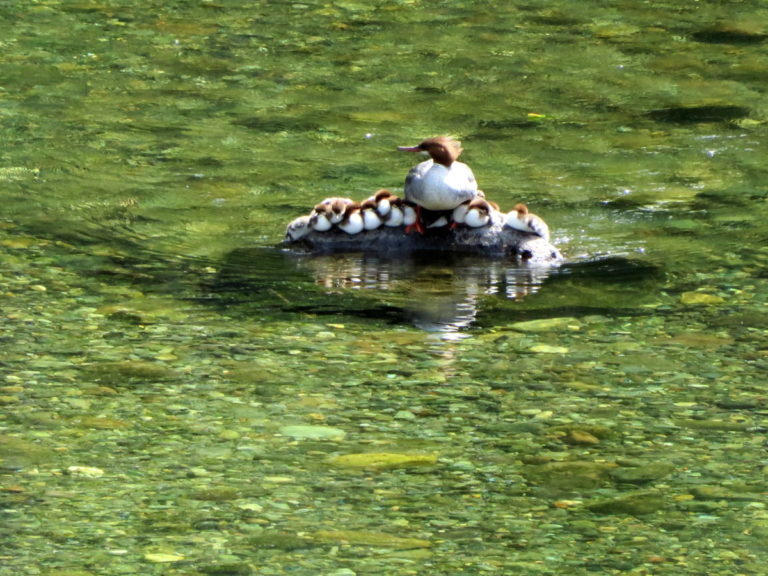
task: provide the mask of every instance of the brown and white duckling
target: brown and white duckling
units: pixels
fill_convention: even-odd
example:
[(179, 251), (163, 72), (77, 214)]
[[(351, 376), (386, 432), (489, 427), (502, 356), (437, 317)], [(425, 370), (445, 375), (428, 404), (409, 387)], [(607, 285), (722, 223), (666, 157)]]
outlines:
[(526, 204), (518, 203), (513, 210), (506, 215), (506, 220), (505, 225), (509, 227), (517, 230), (534, 234), (540, 236), (549, 242), (550, 236), (549, 228), (546, 223), (538, 216), (529, 212)]
[(344, 217), (346, 206), (353, 202), (350, 198), (331, 197), (325, 199), (316, 205), (310, 215), (313, 229), (317, 231), (328, 231), (334, 224), (338, 224)]
[(383, 218), (388, 214), (391, 208), (391, 202), (397, 197), (386, 189), (380, 189), (373, 195), (364, 201), (364, 205), (367, 202), (373, 202), (377, 213)]
[(403, 217), (402, 225), (406, 227), (406, 231), (411, 227), (416, 225), (418, 221), (418, 214), (417, 210), (416, 205), (404, 199), (401, 206)]
[(397, 227), (403, 225), (404, 219), (404, 202), (401, 198), (393, 196), (389, 201), (390, 208), (388, 213), (383, 218), (384, 225), (390, 227)]
[(498, 210), (498, 205), (481, 197), (477, 197), (470, 201), (464, 203), (454, 209), (452, 217), (453, 222), (451, 228), (461, 224), (475, 228), (486, 226), (492, 223), (492, 216), (493, 212)]
[[(378, 204), (374, 198), (369, 198), (361, 203), (361, 214), (363, 218), (364, 226), (365, 230), (374, 230), (382, 226), (383, 218), (378, 211)], [(389, 212), (389, 204), (387, 204), (387, 209)]]
[(352, 202), (346, 206), (346, 209), (342, 219), (337, 225), (338, 228), (351, 235), (360, 233), (365, 229), (365, 225), (360, 203), (356, 202)]
[(313, 229), (311, 223), (311, 217), (307, 215), (303, 216), (300, 216), (289, 223), (286, 229), (285, 240), (297, 241), (309, 234)]

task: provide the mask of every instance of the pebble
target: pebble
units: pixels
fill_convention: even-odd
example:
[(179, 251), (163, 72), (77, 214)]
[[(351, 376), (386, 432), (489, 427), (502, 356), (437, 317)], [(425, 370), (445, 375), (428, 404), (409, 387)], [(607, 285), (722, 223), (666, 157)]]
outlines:
[(431, 547), (432, 543), (428, 540), (423, 539), (402, 537), (380, 532), (357, 530), (321, 530), (310, 534), (312, 538), (320, 542), (366, 546), (378, 548), (386, 548), (399, 550), (417, 548), (426, 548)]
[(698, 292), (684, 292), (680, 298), (680, 302), (685, 305), (715, 305), (723, 303), (726, 299), (715, 295)]
[(218, 435), (219, 438), (223, 440), (236, 440), (240, 438), (241, 434), (234, 430), (222, 430)]
[(568, 347), (551, 345), (543, 344), (538, 344), (530, 347), (529, 350), (532, 352), (539, 354), (566, 354), (570, 351)]
[(595, 445), (600, 443), (600, 440), (595, 436), (583, 430), (570, 430), (563, 439), (563, 441), (569, 444), (580, 445)]
[(343, 440), (346, 436), (346, 432), (341, 429), (333, 427), (312, 425), (288, 425), (280, 428), (279, 431), (281, 435), (290, 437), (301, 440)]
[(527, 321), (517, 322), (507, 326), (513, 330), (523, 332), (544, 332), (564, 330), (578, 330), (580, 327), (580, 323), (576, 318), (570, 317), (554, 317)]
[(69, 466), (66, 470), (68, 474), (74, 477), (85, 478), (97, 478), (101, 477), (105, 474), (104, 470), (96, 467), (86, 466), (82, 466), (72, 465), (74, 466)]
[(166, 563), (179, 562), (185, 559), (183, 554), (156, 552), (158, 553), (144, 553), (144, 559), (150, 562), (157, 563)]

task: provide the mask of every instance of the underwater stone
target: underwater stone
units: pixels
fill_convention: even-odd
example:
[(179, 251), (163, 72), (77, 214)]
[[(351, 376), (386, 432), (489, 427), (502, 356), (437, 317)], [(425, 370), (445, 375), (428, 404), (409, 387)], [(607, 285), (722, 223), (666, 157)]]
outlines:
[(585, 508), (594, 512), (606, 514), (617, 514), (644, 515), (653, 513), (664, 507), (665, 501), (661, 494), (654, 492), (637, 492), (624, 495), (615, 498), (611, 498), (588, 504)]
[(524, 469), (524, 474), (529, 482), (540, 485), (550, 490), (568, 492), (594, 489), (605, 485), (608, 479), (608, 471), (616, 465), (601, 462), (579, 461), (571, 461), (561, 462), (557, 461), (540, 465), (528, 466)]
[(322, 530), (314, 533), (312, 536), (315, 540), (327, 543), (359, 545), (381, 548), (398, 549), (427, 548), (431, 546), (431, 542), (427, 540), (416, 538), (406, 538), (378, 532), (350, 530)]
[(391, 453), (353, 453), (329, 458), (328, 462), (333, 465), (348, 468), (383, 470), (427, 466), (437, 463), (437, 455), (433, 454), (413, 454)]
[(670, 463), (666, 462), (648, 462), (641, 465), (630, 467), (623, 466), (609, 471), (610, 478), (619, 483), (640, 485), (652, 482), (668, 475), (674, 470), (674, 466)]
[(279, 429), (280, 434), (298, 439), (333, 440), (341, 440), (346, 436), (346, 432), (341, 429), (327, 426), (305, 425), (291, 425), (284, 426)]

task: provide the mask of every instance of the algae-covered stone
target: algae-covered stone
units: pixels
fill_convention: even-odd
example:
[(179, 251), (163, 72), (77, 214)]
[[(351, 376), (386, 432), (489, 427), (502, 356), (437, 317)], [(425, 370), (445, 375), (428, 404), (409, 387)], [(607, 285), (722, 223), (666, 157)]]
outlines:
[(210, 564), (206, 565), (198, 566), (197, 570), (203, 574), (211, 576), (248, 576), (254, 573), (252, 568), (244, 562), (233, 561), (230, 561)]
[(0, 464), (6, 469), (21, 468), (27, 466), (40, 464), (52, 460), (55, 454), (53, 450), (26, 440), (12, 436), (0, 435)]
[(182, 554), (165, 552), (148, 552), (144, 554), (144, 559), (150, 562), (157, 563), (167, 563), (178, 562), (184, 560), (185, 558)]
[(273, 530), (266, 530), (248, 538), (248, 544), (257, 548), (275, 549), (288, 551), (293, 550), (309, 548), (316, 546), (315, 542), (308, 538), (295, 534), (275, 531)]
[(240, 492), (236, 488), (225, 486), (210, 486), (195, 492), (192, 496), (195, 500), (215, 502), (221, 502), (235, 500), (241, 496)]
[(569, 444), (576, 445), (595, 445), (600, 443), (600, 440), (596, 436), (585, 430), (574, 429), (568, 431), (563, 438), (563, 441)]
[(603, 462), (579, 461), (567, 461), (565, 462), (553, 462), (532, 466), (527, 466), (524, 471), (524, 475), (532, 482), (552, 490), (563, 491), (576, 491), (597, 488), (606, 484), (608, 480), (608, 472), (616, 465)]
[(661, 461), (657, 462), (649, 462), (636, 466), (621, 466), (609, 471), (610, 478), (619, 483), (641, 485), (660, 479), (670, 474), (674, 469), (673, 464), (666, 462)]
[(343, 455), (335, 456), (328, 459), (329, 464), (339, 467), (380, 470), (419, 467), (434, 465), (437, 461), (437, 454), (380, 453), (355, 453)]
[(644, 515), (653, 513), (663, 508), (665, 504), (665, 500), (663, 496), (656, 492), (636, 492), (617, 497), (606, 499), (591, 503), (586, 505), (585, 508), (591, 511), (604, 514), (617, 514)]
[(129, 361), (105, 362), (93, 364), (83, 368), (84, 372), (99, 382), (115, 386), (166, 381), (178, 378), (178, 374), (173, 370), (161, 364), (145, 361), (131, 360)]
[[(743, 501), (752, 501), (761, 499), (759, 494), (746, 491), (740, 491), (719, 486), (697, 486), (689, 490), (697, 500), (720, 500)], [(749, 487), (745, 487), (757, 492), (760, 488)]]
[(431, 541), (417, 538), (408, 538), (395, 536), (387, 533), (368, 531), (344, 530), (322, 530), (314, 533), (312, 536), (315, 540), (326, 543), (341, 544), (348, 544), (381, 548), (398, 549), (427, 548), (431, 546)]
[(714, 305), (724, 303), (724, 298), (710, 294), (698, 292), (684, 292), (680, 298), (680, 302), (685, 305)]

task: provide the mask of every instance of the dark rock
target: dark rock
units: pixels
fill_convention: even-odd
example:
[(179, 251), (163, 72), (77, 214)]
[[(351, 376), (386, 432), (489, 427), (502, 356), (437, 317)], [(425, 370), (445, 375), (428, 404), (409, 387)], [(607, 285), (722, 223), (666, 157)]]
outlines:
[(298, 241), (284, 241), (283, 246), (314, 253), (363, 252), (389, 256), (431, 252), (476, 254), (487, 257), (498, 258), (512, 258), (521, 263), (555, 265), (563, 261), (563, 257), (557, 249), (546, 240), (536, 235), (519, 232), (508, 227), (498, 224), (482, 228), (461, 228), (452, 230), (446, 227), (427, 230), (425, 234), (406, 234), (402, 227), (389, 228), (385, 227), (352, 235), (335, 229), (327, 232), (312, 232)]
[(689, 124), (711, 122), (727, 122), (744, 118), (749, 116), (750, 112), (749, 108), (741, 106), (731, 105), (703, 105), (699, 106), (682, 106), (651, 110), (647, 115), (654, 120), (662, 122), (681, 124)]
[(768, 34), (760, 33), (725, 24), (724, 23), (692, 33), (692, 38), (697, 41), (705, 43), (720, 44), (735, 44), (744, 45), (757, 44), (764, 41), (768, 38)]

